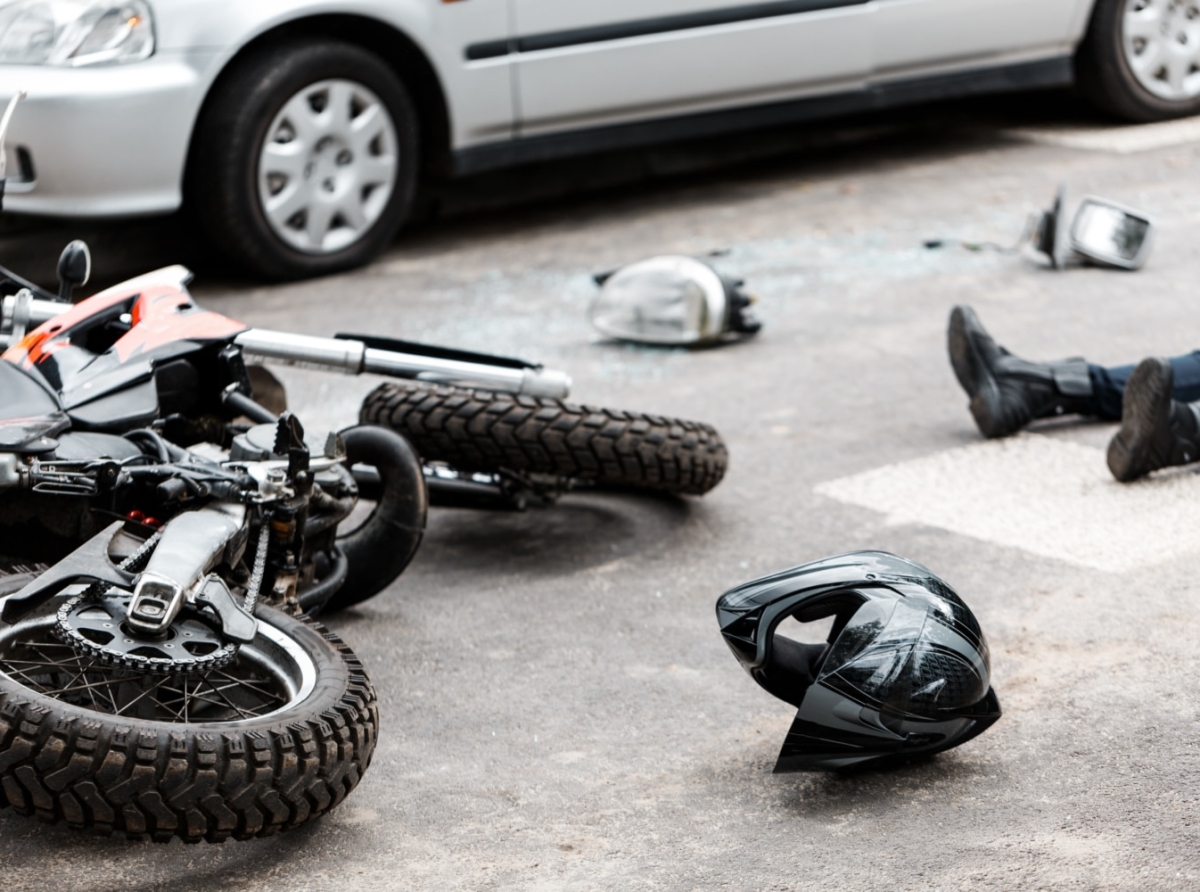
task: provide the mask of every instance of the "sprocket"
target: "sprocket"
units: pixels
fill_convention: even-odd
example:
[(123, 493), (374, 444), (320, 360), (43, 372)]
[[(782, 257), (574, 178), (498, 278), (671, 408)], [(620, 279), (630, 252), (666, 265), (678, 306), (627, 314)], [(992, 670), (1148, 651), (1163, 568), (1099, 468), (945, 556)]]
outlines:
[(154, 639), (133, 633), (125, 623), (132, 593), (113, 588), (100, 594), (88, 590), (66, 601), (58, 610), (54, 632), (59, 639), (99, 661), (152, 675), (192, 675), (205, 673), (226, 666), (237, 656), (237, 645), (223, 639), (217, 619), (186, 606), (161, 639)]

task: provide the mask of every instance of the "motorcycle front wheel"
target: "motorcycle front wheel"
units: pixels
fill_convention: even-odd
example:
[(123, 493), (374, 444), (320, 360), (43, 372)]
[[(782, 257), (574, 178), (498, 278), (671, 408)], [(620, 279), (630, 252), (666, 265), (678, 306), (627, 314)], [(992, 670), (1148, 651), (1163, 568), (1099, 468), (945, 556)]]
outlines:
[(176, 837), (193, 842), (262, 837), (309, 822), (332, 809), (357, 785), (371, 758), (378, 735), (377, 697), (358, 659), (338, 638), (314, 622), (265, 607), (258, 608), (259, 632), (253, 642), (241, 646), (234, 663), (197, 675), (148, 675), (86, 655), (55, 636), (55, 612), (62, 599), (57, 598), (13, 626), (0, 625), (0, 806), (78, 828), (164, 842)]
[(590, 481), (603, 486), (693, 495), (705, 494), (721, 481), (728, 465), (728, 453), (720, 434), (711, 425), (653, 415), (572, 404), (558, 400), (450, 386), (390, 382), (381, 385), (366, 397), (359, 416), (362, 423), (386, 426), (407, 437), (424, 461), (442, 461), (459, 471), (478, 472), (511, 471)]

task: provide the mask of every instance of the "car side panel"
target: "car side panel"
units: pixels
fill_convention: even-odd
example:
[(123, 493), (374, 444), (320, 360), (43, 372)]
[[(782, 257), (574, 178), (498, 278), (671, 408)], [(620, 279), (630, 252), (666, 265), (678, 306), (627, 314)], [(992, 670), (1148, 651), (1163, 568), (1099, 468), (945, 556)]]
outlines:
[[(843, 90), (863, 83), (871, 68), (868, 3), (859, 2), (805, 12), (757, 18), (704, 27), (689, 27), (655, 33), (518, 52), (517, 56), (520, 136), (777, 100), (816, 91)], [(764, 4), (719, 0), (702, 3), (656, 2), (640, 4), (566, 3), (577, 14), (569, 18), (549, 0), (517, 0), (517, 42), (565, 28), (612, 27), (626, 20), (633, 27), (655, 16), (676, 16), (682, 11), (724, 9), (732, 14)]]
[[(143, 63), (88, 69), (65, 69), (42, 66), (6, 66), (4, 86), (0, 86), (0, 103), (7, 103), (15, 84), (26, 90), (27, 97), (13, 117), (6, 142), (9, 178), (5, 199), (5, 210), (22, 213), (74, 216), (122, 216), (172, 211), (180, 206), (182, 173), (190, 135), (205, 89), (220, 65), (216, 51), (161, 52)], [(19, 152), (32, 161), (32, 182), (18, 162)]]
[(457, 3), (440, 0), (219, 0), (158, 0), (162, 27), (158, 36), (160, 47), (205, 46), (231, 52), (273, 29), (304, 18), (332, 14), (356, 16), (388, 25), (405, 35), (426, 55), (440, 80), (449, 106), (452, 146), (459, 147), (511, 136), (514, 113), (509, 59), (490, 60), (484, 64), (467, 64), (464, 47), (473, 43), (507, 39), (510, 29), (509, 0), (471, 0)]
[(872, 0), (874, 46), (873, 55), (876, 74), (888, 77), (954, 64), (975, 66), (984, 61), (1058, 55), (1071, 52), (1080, 35), (1077, 28), (1079, 6), (1081, 0)]
[(425, 52), (442, 84), (449, 107), (452, 145), (458, 148), (512, 138), (513, 98), (508, 59), (467, 67), (463, 47), (470, 42), (505, 38), (509, 27), (508, 0), (474, 0), (460, 4), (424, 0), (156, 0), (156, 52), (149, 60), (125, 65), (75, 69), (5, 66), (5, 85), (0, 85), (0, 102), (7, 102), (16, 83), (30, 95), (13, 121), (8, 140), (10, 172), (18, 171), (16, 152), (22, 148), (33, 161), (34, 180), (10, 179), (5, 208), (16, 212), (78, 216), (118, 216), (170, 212), (181, 206), (183, 178), (191, 135), (204, 100), (224, 68), (246, 44), (280, 26), (312, 16), (327, 14), (355, 15), (399, 30)]

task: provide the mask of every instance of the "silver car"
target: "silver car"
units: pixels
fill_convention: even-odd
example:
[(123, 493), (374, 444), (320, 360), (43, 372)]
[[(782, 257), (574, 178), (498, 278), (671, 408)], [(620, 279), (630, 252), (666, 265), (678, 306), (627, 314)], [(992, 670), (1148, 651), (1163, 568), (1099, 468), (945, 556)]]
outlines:
[(272, 279), (315, 275), (363, 263), (385, 248), (409, 213), (418, 178), (466, 174), (509, 165), (943, 98), (1076, 82), (1100, 107), (1126, 120), (1153, 120), (1200, 112), (1200, 0), (116, 0), (0, 0), (0, 104), (20, 89), (29, 95), (12, 124), (8, 148), (8, 209), (32, 214), (115, 216), (166, 213), (188, 205), (217, 246), (252, 271)]

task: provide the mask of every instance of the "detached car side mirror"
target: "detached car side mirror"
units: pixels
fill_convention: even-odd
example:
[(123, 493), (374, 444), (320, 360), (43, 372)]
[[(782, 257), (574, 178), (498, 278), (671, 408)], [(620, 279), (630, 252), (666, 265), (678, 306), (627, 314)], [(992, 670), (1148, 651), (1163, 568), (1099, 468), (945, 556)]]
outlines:
[(1140, 269), (1147, 260), (1153, 240), (1154, 223), (1148, 215), (1112, 201), (1089, 195), (1082, 202), (1068, 228), (1066, 221), (1066, 188), (1060, 188), (1052, 208), (1039, 217), (1034, 236), (1034, 247), (1049, 258), (1053, 268), (1062, 269), (1072, 253), (1093, 264), (1127, 270)]
[(1085, 199), (1076, 213), (1070, 232), (1071, 249), (1094, 263), (1133, 271), (1144, 265), (1152, 244), (1154, 225), (1149, 217), (1137, 211), (1107, 200), (1089, 196)]

